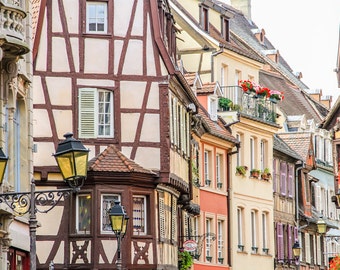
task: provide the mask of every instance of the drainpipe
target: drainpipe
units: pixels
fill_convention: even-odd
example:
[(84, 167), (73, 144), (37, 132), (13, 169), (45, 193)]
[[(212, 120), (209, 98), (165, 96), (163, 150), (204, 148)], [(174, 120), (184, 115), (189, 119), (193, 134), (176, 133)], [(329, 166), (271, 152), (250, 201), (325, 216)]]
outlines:
[(215, 57), (220, 54), (224, 52), (224, 49), (222, 44), (219, 45), (220, 49), (221, 50), (216, 51), (216, 49), (211, 55), (211, 82), (214, 82), (214, 57)]
[(236, 146), (237, 147), (236, 151), (233, 151), (227, 154), (227, 160), (228, 172), (227, 176), (228, 192), (227, 197), (228, 195), (228, 216), (229, 214), (228, 223), (228, 264), (231, 269), (232, 265), (232, 258), (231, 233), (232, 235), (231, 226), (231, 220), (232, 212), (231, 214), (232, 209), (231, 204), (232, 200), (231, 191), (232, 193), (231, 182), (231, 160), (230, 156), (239, 152), (240, 147), (240, 143), (237, 143)]

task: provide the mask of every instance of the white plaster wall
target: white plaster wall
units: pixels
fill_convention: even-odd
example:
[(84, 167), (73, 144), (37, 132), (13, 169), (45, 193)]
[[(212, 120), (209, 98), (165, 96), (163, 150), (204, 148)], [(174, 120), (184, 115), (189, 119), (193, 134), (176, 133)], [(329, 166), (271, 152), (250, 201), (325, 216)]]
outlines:
[(115, 0), (114, 2), (114, 6), (120, 8), (114, 8), (114, 16), (113, 14), (114, 22), (114, 35), (118, 36), (125, 37), (129, 25), (134, 1), (132, 0)]
[(140, 40), (130, 40), (128, 44), (123, 69), (123, 74), (142, 75), (143, 75), (143, 42)]
[(144, 95), (145, 94), (146, 82), (131, 82), (121, 81), (120, 86), (120, 102), (121, 108), (136, 108), (140, 109), (142, 106)]
[(160, 123), (159, 114), (145, 114), (145, 115), (142, 128), (140, 132), (141, 132), (140, 139), (141, 141), (150, 142), (160, 142)]
[(53, 37), (52, 40), (52, 71), (57, 72), (68, 72), (70, 71), (68, 59), (68, 53), (66, 49), (65, 39), (63, 38), (57, 37)]
[(43, 109), (34, 109), (33, 112), (33, 117), (34, 115), (33, 121), (34, 127), (33, 132), (33, 136), (36, 137), (47, 137), (52, 136), (51, 127), (49, 118), (47, 110)]
[[(64, 208), (65, 207), (57, 205), (51, 212), (47, 213), (37, 213), (37, 220), (39, 221), (40, 225), (37, 229), (37, 234), (40, 235), (57, 235), (61, 222), (61, 221)], [(43, 207), (39, 206), (39, 209), (46, 210), (44, 209), (48, 210), (48, 207)], [(53, 218), (53, 222), (51, 222), (52, 217)], [(64, 202), (64, 199), (60, 200)]]
[(113, 59), (114, 63), (114, 73), (117, 73), (118, 67), (120, 61), (123, 45), (123, 41), (119, 40), (115, 40), (114, 43), (114, 61)]
[(50, 99), (52, 105), (71, 105), (72, 101), (71, 91), (72, 87), (72, 82), (70, 78), (64, 78), (66, 77), (61, 78), (53, 77), (46, 77), (46, 82), (49, 95)]
[(87, 73), (104, 73), (104, 74), (108, 73), (108, 64), (109, 54), (108, 56), (109, 51), (109, 47), (108, 40), (98, 39), (92, 39), (89, 38), (85, 39), (85, 56), (84, 54), (85, 63), (84, 72)]
[(88, 88), (90, 86), (101, 87), (113, 87), (115, 86), (115, 82), (112, 80), (105, 80), (87, 79), (77, 79), (77, 85), (84, 86), (85, 84)]
[[(59, 12), (53, 12), (52, 21), (52, 32), (63, 32), (62, 26), (61, 24), (61, 20)], [(57, 11), (58, 9), (59, 11), (59, 6), (58, 1), (52, 1), (52, 9)]]
[(71, 110), (53, 110), (53, 115), (56, 125), (56, 130), (59, 138), (63, 138), (63, 135), (73, 130), (72, 119), (73, 121), (73, 114)]
[(42, 29), (40, 38), (39, 49), (36, 60), (36, 70), (42, 71), (46, 71), (46, 67), (47, 51), (47, 30), (46, 21), (47, 21), (46, 17), (46, 13), (45, 13), (43, 21)]
[(156, 74), (155, 59), (154, 55), (153, 38), (151, 34), (151, 30), (150, 21), (148, 17), (147, 24), (147, 30), (146, 49), (146, 58), (147, 74), (150, 76), (155, 76)]
[(147, 104), (147, 108), (150, 109), (159, 109), (159, 88), (158, 83), (152, 83), (151, 86), (149, 94), (149, 98)]
[(74, 66), (76, 72), (79, 72), (79, 42), (78, 38), (70, 38), (72, 54), (73, 58)]
[[(111, 240), (103, 240), (101, 241), (103, 248), (103, 249), (107, 258), (109, 262), (113, 262), (113, 258), (117, 249), (117, 241)], [(104, 263), (104, 261), (102, 257), (100, 255), (99, 262), (100, 263)]]
[(138, 147), (136, 154), (135, 162), (136, 162), (145, 168), (153, 169), (158, 170), (160, 169), (160, 150), (159, 148), (145, 147)]
[[(143, 11), (144, 6), (144, 4), (143, 6), (144, 1), (137, 1), (137, 6), (135, 14), (135, 18), (134, 20), (132, 29), (131, 34), (135, 36), (143, 36), (143, 27), (144, 9)], [(126, 3), (126, 1), (123, 2)]]
[(121, 116), (121, 141), (124, 142), (134, 142), (137, 131), (137, 127), (140, 116), (140, 114), (138, 113), (122, 113)]
[(68, 31), (71, 33), (78, 33), (79, 29), (78, 27), (79, 19), (78, 15), (79, 13), (79, 5), (75, 5), (74, 2), (75, 1), (63, 1), (64, 5), (65, 12), (67, 21)]
[(41, 142), (38, 144), (38, 148), (36, 153), (33, 153), (33, 158), (35, 167), (36, 166), (56, 166), (56, 162), (54, 157), (51, 155), (56, 152), (55, 151), (54, 145), (51, 141), (51, 143), (45, 142)]
[(36, 104), (45, 104), (45, 100), (42, 87), (41, 81), (41, 77), (39, 76), (34, 76), (33, 79), (33, 85), (34, 87), (32, 88), (33, 94), (33, 103)]
[(47, 259), (49, 254), (50, 254), (54, 241), (37, 241), (36, 244), (36, 251), (38, 259), (41, 264), (45, 263)]

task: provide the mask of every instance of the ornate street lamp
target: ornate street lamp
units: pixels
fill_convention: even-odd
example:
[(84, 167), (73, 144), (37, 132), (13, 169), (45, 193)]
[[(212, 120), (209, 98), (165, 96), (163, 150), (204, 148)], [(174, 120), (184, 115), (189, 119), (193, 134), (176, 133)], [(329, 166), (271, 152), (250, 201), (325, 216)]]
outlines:
[(115, 205), (110, 209), (108, 214), (113, 232), (114, 232), (117, 239), (117, 262), (116, 260), (117, 269), (122, 269), (121, 252), (121, 241), (124, 237), (126, 233), (127, 227), (128, 222), (129, 218), (126, 213), (123, 207), (124, 206), (121, 206), (119, 201), (115, 201)]
[[(47, 213), (57, 205), (62, 199), (68, 197), (72, 192), (77, 192), (84, 183), (87, 175), (88, 154), (89, 150), (85, 148), (81, 142), (74, 139), (72, 133), (68, 133), (64, 135), (65, 141), (59, 143), (55, 156), (58, 165), (64, 179), (68, 184), (70, 188), (51, 190), (35, 191), (35, 183), (32, 179), (30, 192), (8, 193), (0, 194), (0, 203), (6, 203), (13, 211), (19, 215), (23, 215), (29, 213), (30, 243), (30, 270), (36, 270), (36, 234), (37, 224), (36, 213)], [(0, 186), (2, 183), (8, 158), (4, 154), (0, 147)]]
[(58, 147), (54, 156), (56, 160), (62, 174), (64, 180), (68, 183), (70, 187), (78, 188), (82, 186), (83, 182), (87, 175), (87, 171), (88, 155), (89, 150), (85, 148), (81, 141), (74, 139), (72, 133), (67, 133), (63, 136), (65, 137), (65, 141), (59, 143)]
[(0, 148), (0, 187), (2, 184), (6, 168), (7, 167), (8, 157), (7, 158), (2, 150), (2, 148)]
[(318, 233), (323, 234), (325, 234), (326, 233), (327, 225), (325, 221), (321, 218), (317, 221), (317, 229)]
[(293, 246), (292, 249), (293, 251), (293, 255), (295, 258), (299, 258), (301, 254), (301, 249), (300, 245), (298, 241), (296, 241)]

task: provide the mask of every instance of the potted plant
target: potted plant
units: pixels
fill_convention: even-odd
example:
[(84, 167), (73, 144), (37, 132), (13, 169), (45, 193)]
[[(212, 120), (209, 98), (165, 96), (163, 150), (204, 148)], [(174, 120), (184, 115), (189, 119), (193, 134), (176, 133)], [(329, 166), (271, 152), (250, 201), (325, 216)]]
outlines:
[(259, 169), (252, 169), (250, 172), (251, 177), (256, 178), (258, 178), (261, 172)]
[(284, 99), (284, 95), (283, 92), (282, 92), (275, 90), (270, 90), (269, 95), (270, 93), (269, 98), (269, 100), (273, 102), (274, 103), (278, 103), (276, 102)]
[(218, 262), (221, 264), (223, 264), (223, 262), (224, 258), (218, 258)]
[(248, 167), (246, 166), (237, 166), (236, 169), (236, 175), (238, 175), (245, 176), (248, 169)]
[(206, 260), (210, 262), (212, 261), (212, 256), (206, 256)]
[(223, 111), (228, 111), (231, 107), (232, 109), (233, 103), (230, 99), (224, 97), (220, 97), (219, 100), (219, 106), (222, 110)]
[(190, 253), (187, 251), (180, 249), (178, 253), (179, 269), (182, 270), (186, 270), (190, 269), (190, 268), (193, 264), (193, 259)]
[(269, 170), (269, 168), (265, 168), (261, 174), (261, 179), (265, 180), (269, 180), (271, 178), (271, 174)]

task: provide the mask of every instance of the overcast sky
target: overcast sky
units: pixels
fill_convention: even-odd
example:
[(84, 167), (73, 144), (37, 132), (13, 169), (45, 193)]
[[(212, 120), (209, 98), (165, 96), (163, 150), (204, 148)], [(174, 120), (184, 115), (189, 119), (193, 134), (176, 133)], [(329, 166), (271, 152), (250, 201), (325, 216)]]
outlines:
[(303, 76), (302, 81), (311, 89), (322, 89), (323, 95), (333, 95), (333, 105), (336, 99), (340, 94), (340, 90), (337, 86), (336, 73), (333, 71), (336, 66), (339, 36), (340, 14), (340, 0), (251, 0), (252, 12), (252, 19), (258, 27), (264, 29), (267, 37), (285, 59), (294, 71), (301, 71)]

